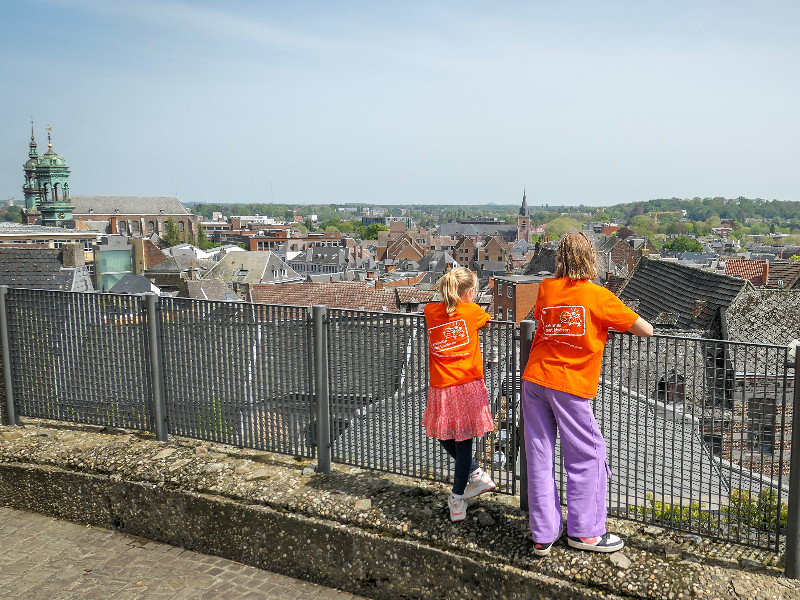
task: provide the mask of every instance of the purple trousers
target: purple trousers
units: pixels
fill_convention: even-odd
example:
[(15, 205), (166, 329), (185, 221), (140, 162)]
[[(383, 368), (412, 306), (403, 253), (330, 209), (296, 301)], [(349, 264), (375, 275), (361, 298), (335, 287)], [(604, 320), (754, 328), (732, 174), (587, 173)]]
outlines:
[(554, 458), (557, 429), (560, 434), (561, 446), (567, 478), (567, 532), (569, 536), (582, 537), (602, 536), (606, 531), (608, 467), (605, 443), (588, 400), (568, 393), (554, 390), (523, 379), (522, 384), (522, 406), (524, 418), (525, 447), (527, 460), (530, 527), (533, 539), (536, 543), (549, 543), (555, 539), (561, 527), (562, 517), (559, 496), (554, 477)]

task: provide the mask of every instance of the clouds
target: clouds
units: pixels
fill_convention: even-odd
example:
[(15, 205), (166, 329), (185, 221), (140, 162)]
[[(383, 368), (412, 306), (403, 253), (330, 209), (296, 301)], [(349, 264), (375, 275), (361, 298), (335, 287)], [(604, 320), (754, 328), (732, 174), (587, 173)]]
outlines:
[[(19, 196), (21, 165), (26, 153), (28, 114), (53, 123), (58, 149), (72, 166), (75, 193), (165, 195), (179, 192), (185, 201), (269, 201), (264, 191), (273, 186), (275, 202), (516, 202), (524, 184), (534, 204), (605, 204), (663, 196), (744, 195), (793, 199), (799, 194), (789, 166), (798, 161), (797, 77), (798, 44), (785, 22), (797, 12), (792, 3), (766, 2), (758, 10), (742, 3), (622, 2), (508, 3), (416, 2), (393, 3), (341, 2), (268, 3), (256, 2), (105, 2), (82, 0), (12, 8), (9, 20), (14, 25), (0, 44), (7, 59), (0, 68), (0, 76), (15, 92), (0, 99), (0, 110), (10, 128), (0, 147), (0, 193)], [(37, 23), (61, 23), (44, 45)], [(37, 53), (28, 52), (35, 31)]]

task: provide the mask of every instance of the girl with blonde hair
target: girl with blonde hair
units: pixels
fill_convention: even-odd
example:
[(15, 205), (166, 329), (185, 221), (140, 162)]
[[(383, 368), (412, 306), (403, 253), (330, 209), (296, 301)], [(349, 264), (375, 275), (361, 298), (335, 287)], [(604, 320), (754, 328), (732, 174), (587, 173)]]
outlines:
[(429, 383), (427, 405), (422, 420), (427, 436), (437, 438), (446, 451), (455, 461), (453, 489), (448, 501), (451, 520), (455, 522), (466, 519), (466, 499), (497, 488), (495, 484), (472, 458), (472, 439), (493, 430), (493, 420), (488, 407), (488, 395), (484, 379), (483, 366), (478, 330), (492, 318), (473, 301), (477, 286), (477, 276), (467, 269), (459, 267), (446, 272), (437, 285), (444, 302), (426, 304), (425, 311), (429, 349)]
[(554, 278), (544, 279), (540, 284), (534, 312), (538, 324), (522, 383), (522, 401), (525, 447), (528, 465), (529, 513), (535, 555), (547, 555), (561, 535), (563, 527), (561, 509), (553, 471), (556, 436), (560, 433), (561, 446), (567, 478), (567, 524), (568, 544), (575, 548), (598, 552), (615, 552), (625, 545), (619, 537), (606, 531), (606, 494), (609, 474), (605, 443), (593, 414), (589, 400), (596, 396), (604, 346), (609, 328), (642, 336), (652, 336), (653, 328), (610, 291), (591, 282), (597, 275), (595, 252), (586, 233), (572, 231), (563, 236), (557, 251), (557, 270)]

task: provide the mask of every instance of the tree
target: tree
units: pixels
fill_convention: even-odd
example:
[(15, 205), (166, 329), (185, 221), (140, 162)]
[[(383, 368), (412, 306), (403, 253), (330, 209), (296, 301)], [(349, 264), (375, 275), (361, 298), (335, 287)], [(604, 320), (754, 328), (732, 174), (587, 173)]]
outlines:
[(165, 243), (169, 246), (174, 246), (181, 243), (181, 237), (178, 228), (177, 224), (173, 217), (169, 217), (165, 225), (165, 234), (163, 237)]
[(546, 234), (552, 239), (560, 238), (569, 231), (581, 229), (581, 223), (572, 217), (558, 217), (545, 225)]
[(702, 252), (703, 248), (701, 244), (695, 239), (681, 236), (676, 238), (670, 244), (665, 244), (665, 248), (677, 252)]
[(21, 210), (20, 206), (15, 205), (8, 208), (2, 216), (5, 220), (18, 223), (22, 222)]
[(202, 250), (206, 250), (213, 247), (219, 246), (219, 244), (211, 241), (207, 236), (205, 229), (201, 223), (198, 224), (197, 246)]
[(646, 215), (637, 215), (633, 217), (628, 225), (628, 228), (635, 232), (639, 236), (645, 238), (651, 238), (655, 233), (655, 224), (652, 218)]
[(363, 240), (378, 240), (378, 231), (387, 231), (390, 229), (384, 225), (378, 223), (374, 223), (366, 227), (358, 227), (357, 230)]

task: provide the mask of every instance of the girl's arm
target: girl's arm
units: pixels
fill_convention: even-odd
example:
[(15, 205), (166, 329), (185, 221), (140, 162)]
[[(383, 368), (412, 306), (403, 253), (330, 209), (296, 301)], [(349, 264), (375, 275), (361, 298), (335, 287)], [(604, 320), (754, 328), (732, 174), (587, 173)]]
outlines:
[(653, 326), (647, 321), (640, 317), (634, 322), (634, 323), (627, 331), (627, 332), (643, 337), (649, 337), (653, 335)]

